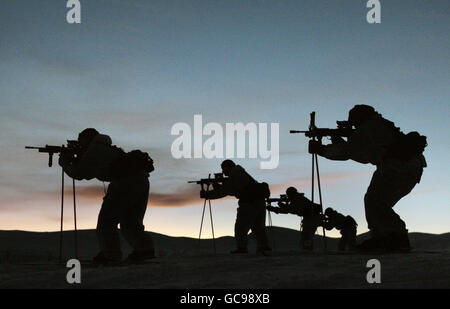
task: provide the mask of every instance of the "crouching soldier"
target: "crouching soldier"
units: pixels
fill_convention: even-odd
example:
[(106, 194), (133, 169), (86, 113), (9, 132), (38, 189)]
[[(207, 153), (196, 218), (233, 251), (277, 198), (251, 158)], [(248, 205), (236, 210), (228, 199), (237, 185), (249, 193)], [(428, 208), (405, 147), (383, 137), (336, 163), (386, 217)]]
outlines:
[(239, 199), (238, 204), (237, 215), (235, 225), (235, 233), (236, 249), (230, 252), (234, 254), (239, 253), (248, 253), (247, 244), (247, 236), (250, 229), (253, 233), (257, 242), (257, 253), (264, 253), (271, 250), (268, 245), (268, 241), (265, 229), (265, 198), (271, 195), (267, 184), (263, 183), (259, 183), (250, 176), (240, 165), (236, 165), (232, 160), (224, 160), (221, 165), (222, 171), (225, 177), (222, 185), (216, 185), (212, 191), (200, 191), (200, 198), (215, 199), (223, 198), (228, 195), (234, 196)]
[(324, 213), (325, 214), (325, 218), (323, 223), (323, 227), (328, 230), (335, 228), (340, 231), (342, 236), (338, 244), (338, 250), (340, 251), (351, 250), (355, 249), (356, 243), (357, 224), (355, 220), (350, 216), (345, 216), (342, 214), (331, 208), (327, 208)]
[(373, 107), (366, 105), (357, 105), (349, 111), (348, 121), (355, 129), (352, 135), (346, 140), (332, 137), (332, 143), (324, 146), (317, 141), (310, 141), (309, 152), (314, 153), (332, 160), (352, 160), (364, 164), (370, 163), (376, 166), (376, 170), (373, 175), (368, 189), (364, 197), (365, 212), (368, 225), (372, 237), (357, 246), (357, 250), (367, 252), (375, 251), (402, 252), (410, 250), (410, 246), (406, 224), (393, 209), (397, 202), (412, 191), (416, 184), (420, 182), (423, 170), (426, 164), (423, 152), (427, 144), (425, 136), (421, 136), (418, 132), (412, 132), (405, 134), (390, 121), (382, 117)]
[(304, 193), (299, 193), (295, 187), (290, 187), (286, 190), (287, 202), (280, 202), (278, 210), (274, 207), (267, 208), (277, 213), (286, 213), (295, 214), (302, 217), (301, 227), (301, 240), (302, 248), (306, 250), (313, 250), (313, 238), (318, 227), (321, 226), (322, 222), (321, 208), (319, 204), (314, 203), (304, 196)]
[(153, 169), (153, 162), (147, 154), (137, 150), (127, 153), (112, 144), (111, 137), (101, 134), (93, 128), (87, 128), (78, 135), (79, 151), (76, 158), (62, 152), (58, 163), (63, 167), (65, 173), (76, 180), (89, 180), (95, 178), (101, 181), (109, 181), (110, 183), (99, 214), (96, 231), (100, 249), (100, 253), (93, 260), (94, 264), (108, 265), (115, 264), (121, 261), (122, 255), (117, 227), (119, 223), (121, 234), (134, 250), (128, 257), (128, 262), (137, 262), (154, 257), (154, 246), (151, 236), (144, 232), (143, 220), (147, 206), (149, 191), (149, 174)]

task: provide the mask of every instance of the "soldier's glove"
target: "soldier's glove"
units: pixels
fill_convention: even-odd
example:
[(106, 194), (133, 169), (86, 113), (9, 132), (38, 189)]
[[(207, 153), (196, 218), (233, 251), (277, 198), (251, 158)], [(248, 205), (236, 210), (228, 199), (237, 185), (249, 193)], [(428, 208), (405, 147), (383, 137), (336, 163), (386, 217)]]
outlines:
[(58, 164), (63, 168), (67, 166), (72, 162), (73, 158), (74, 157), (63, 152), (61, 152), (59, 156)]
[(346, 142), (342, 137), (338, 136), (332, 136), (331, 139), (332, 143), (335, 144), (345, 143)]
[(324, 147), (319, 141), (311, 140), (310, 139), (308, 150), (310, 154), (317, 154), (321, 155), (323, 153)]
[(220, 189), (222, 186), (221, 184), (214, 182), (213, 184), (212, 182), (213, 189), (216, 190)]
[(279, 209), (276, 207), (270, 206), (265, 207), (271, 212), (273, 212), (277, 214), (279, 214)]
[(207, 199), (208, 199), (208, 192), (204, 190), (201, 190), (200, 193), (200, 198)]

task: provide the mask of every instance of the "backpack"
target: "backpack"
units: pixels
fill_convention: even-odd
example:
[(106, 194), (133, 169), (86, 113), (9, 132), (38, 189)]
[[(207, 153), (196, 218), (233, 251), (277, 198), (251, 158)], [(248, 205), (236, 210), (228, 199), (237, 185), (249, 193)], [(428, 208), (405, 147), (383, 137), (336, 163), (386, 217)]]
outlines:
[(271, 193), (270, 192), (269, 185), (265, 182), (260, 183), (258, 182), (251, 176), (246, 172), (250, 179), (251, 179), (251, 183), (244, 189), (240, 193), (237, 197), (241, 200), (246, 201), (251, 201), (259, 199), (264, 199), (269, 198)]
[(322, 213), (322, 208), (320, 204), (314, 203), (310, 200), (304, 196), (304, 193), (297, 193), (302, 196), (301, 197), (302, 199), (300, 203), (303, 205), (304, 205), (303, 217), (308, 217), (312, 216), (319, 215)]
[(410, 159), (414, 156), (422, 154), (427, 145), (427, 141), (426, 136), (421, 136), (418, 132), (414, 131), (407, 134), (402, 133), (398, 135), (394, 142), (389, 146), (387, 153), (387, 157), (391, 157), (406, 161)]
[(386, 157), (396, 158), (404, 161), (408, 161), (410, 159), (414, 156), (422, 154), (427, 145), (427, 140), (426, 136), (421, 135), (415, 131), (405, 134), (397, 127), (395, 127), (394, 123), (386, 119), (382, 118), (385, 123), (394, 131), (395, 137), (393, 142), (387, 148)]
[(270, 197), (270, 192), (269, 185), (265, 182), (259, 183), (257, 182), (253, 184), (250, 187), (251, 194), (255, 196), (257, 198), (261, 198), (265, 199)]
[(122, 153), (119, 158), (112, 162), (110, 169), (111, 178), (116, 179), (141, 173), (151, 173), (154, 169), (153, 161), (147, 153), (140, 150), (134, 150), (127, 153), (125, 152)]

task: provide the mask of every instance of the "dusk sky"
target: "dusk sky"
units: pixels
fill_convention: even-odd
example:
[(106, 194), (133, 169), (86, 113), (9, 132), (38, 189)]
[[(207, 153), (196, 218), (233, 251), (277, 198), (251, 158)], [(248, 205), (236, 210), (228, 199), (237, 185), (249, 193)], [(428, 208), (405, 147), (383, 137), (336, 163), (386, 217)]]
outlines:
[[(357, 104), (371, 105), (405, 132), (416, 131), (427, 136), (428, 146), (424, 154), (428, 164), (420, 184), (394, 207), (405, 221), (410, 232), (444, 233), (450, 231), (449, 185), (450, 57), (450, 1), (381, 0), (381, 24), (368, 24), (366, 20), (366, 1), (201, 0), (157, 1), (81, 0), (81, 24), (67, 24), (66, 19), (66, 1), (40, 1), (0, 0), (0, 230), (55, 231), (59, 229), (60, 169), (56, 164), (49, 169), (46, 155), (23, 149), (25, 145), (61, 145), (87, 127), (94, 127), (126, 150), (141, 149), (149, 152), (155, 162), (155, 172), (150, 175), (151, 190), (145, 222), (146, 230), (174, 236), (197, 237), (203, 203), (198, 194), (199, 186), (186, 183), (219, 171), (221, 159), (173, 159), (170, 148), (176, 136), (171, 135), (171, 127), (178, 122), (185, 122), (193, 126), (194, 114), (202, 114), (204, 123), (280, 123), (280, 159), (278, 168), (262, 170), (259, 166), (261, 159), (235, 159), (257, 179), (269, 183), (274, 197), (293, 184), (310, 197), (311, 158), (307, 151), (308, 140), (304, 135), (289, 135), (289, 129), (307, 129), (310, 111), (316, 111), (317, 125), (321, 127), (336, 127), (335, 120), (346, 120), (350, 108)], [(368, 230), (364, 214), (363, 198), (375, 167), (350, 161), (331, 161), (319, 158), (324, 207), (332, 207), (357, 219), (359, 234)], [(103, 184), (96, 180), (78, 182), (78, 229), (94, 229), (103, 194)], [(232, 235), (238, 200), (229, 198), (212, 202), (216, 236)], [(293, 215), (273, 215), (274, 225), (298, 229), (300, 218)], [(66, 229), (73, 229), (70, 179), (66, 176)], [(210, 237), (210, 228), (206, 223), (205, 236)]]

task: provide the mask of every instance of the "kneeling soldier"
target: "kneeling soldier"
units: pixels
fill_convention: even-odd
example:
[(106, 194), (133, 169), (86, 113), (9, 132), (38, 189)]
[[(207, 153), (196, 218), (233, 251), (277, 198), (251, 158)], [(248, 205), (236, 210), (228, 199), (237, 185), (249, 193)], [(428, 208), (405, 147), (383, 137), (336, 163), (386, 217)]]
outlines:
[(335, 228), (340, 231), (342, 236), (339, 242), (338, 246), (338, 250), (342, 251), (349, 250), (353, 250), (356, 244), (357, 222), (350, 216), (345, 216), (342, 214), (331, 208), (327, 208), (325, 211), (325, 217), (323, 225), (327, 230), (331, 230)]
[(295, 214), (302, 217), (301, 243), (303, 249), (309, 250), (313, 250), (313, 238), (318, 226), (321, 226), (322, 222), (321, 208), (319, 204), (315, 204), (305, 197), (303, 193), (299, 193), (296, 188), (290, 187), (286, 190), (287, 202), (279, 202), (279, 208), (275, 207), (270, 207), (269, 210), (278, 213), (286, 213)]

